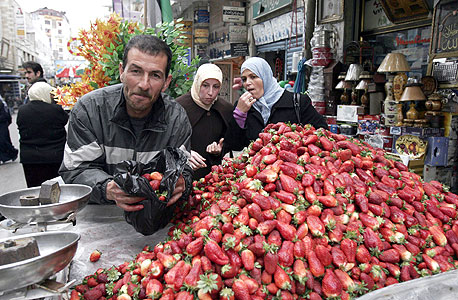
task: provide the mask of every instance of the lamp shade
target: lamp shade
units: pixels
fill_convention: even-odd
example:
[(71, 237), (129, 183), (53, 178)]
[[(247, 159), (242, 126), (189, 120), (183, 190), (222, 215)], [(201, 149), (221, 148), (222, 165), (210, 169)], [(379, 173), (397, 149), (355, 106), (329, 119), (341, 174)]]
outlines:
[(383, 60), (378, 69), (377, 68), (377, 72), (381, 73), (385, 72), (389, 73), (394, 72), (409, 72), (410, 68), (408, 63), (404, 54), (400, 53), (389, 53)]
[(349, 82), (347, 82), (343, 80), (341, 80), (336, 86), (335, 88), (338, 89), (350, 89), (351, 87), (351, 83)]
[(355, 81), (359, 80), (359, 77), (361, 73), (363, 70), (362, 66), (358, 64), (352, 64), (350, 65), (345, 77), (345, 81)]
[(399, 101), (422, 101), (426, 100), (426, 97), (423, 92), (421, 88), (421, 84), (414, 83), (412, 84), (407, 84), (401, 97)]
[(369, 82), (368, 80), (361, 80), (356, 87), (357, 90), (364, 90), (368, 88)]

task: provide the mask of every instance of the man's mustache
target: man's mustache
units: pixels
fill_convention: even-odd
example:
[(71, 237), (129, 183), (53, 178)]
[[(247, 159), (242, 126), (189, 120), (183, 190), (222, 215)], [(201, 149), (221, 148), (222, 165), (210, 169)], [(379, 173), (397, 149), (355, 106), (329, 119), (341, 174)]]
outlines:
[(144, 97), (152, 98), (152, 96), (147, 92), (137, 91), (139, 92), (134, 92), (134, 95), (138, 95)]

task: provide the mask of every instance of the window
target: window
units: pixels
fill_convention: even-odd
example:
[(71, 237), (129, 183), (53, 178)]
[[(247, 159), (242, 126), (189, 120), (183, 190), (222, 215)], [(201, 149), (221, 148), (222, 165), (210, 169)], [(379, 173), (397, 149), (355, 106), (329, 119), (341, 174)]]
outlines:
[(61, 44), (62, 44), (62, 39), (58, 39), (58, 43)]
[(63, 49), (61, 48), (59, 48), (59, 52), (63, 52)]
[(58, 34), (62, 34), (62, 30), (58, 30)]
[(45, 20), (45, 24), (48, 25), (50, 25), (51, 24), (49, 20)]
[(61, 27), (62, 26), (62, 22), (58, 22), (58, 26)]

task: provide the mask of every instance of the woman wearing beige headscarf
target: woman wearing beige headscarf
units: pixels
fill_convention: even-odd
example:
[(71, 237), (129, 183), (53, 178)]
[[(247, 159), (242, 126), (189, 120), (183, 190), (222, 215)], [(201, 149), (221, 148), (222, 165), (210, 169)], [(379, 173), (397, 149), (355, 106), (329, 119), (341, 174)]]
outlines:
[(186, 111), (192, 127), (191, 147), (192, 148), (190, 162), (194, 170), (194, 179), (198, 179), (208, 174), (211, 170), (211, 166), (220, 163), (223, 155), (225, 153), (223, 145), (224, 137), (230, 119), (232, 115), (233, 106), (230, 103), (218, 97), (222, 84), (222, 70), (216, 65), (207, 63), (200, 66), (195, 76), (190, 92), (177, 98), (176, 101), (182, 105)]
[(63, 158), (63, 153), (66, 140), (66, 133), (65, 126), (68, 120), (68, 116), (61, 106), (53, 103), (52, 96), (53, 87), (45, 82), (35, 82), (29, 89), (28, 94), (30, 101), (19, 108), (16, 122), (18, 126), (20, 137), (20, 161), (23, 166), (26, 182), (28, 187), (39, 186), (46, 180), (54, 178), (58, 176), (58, 171)]

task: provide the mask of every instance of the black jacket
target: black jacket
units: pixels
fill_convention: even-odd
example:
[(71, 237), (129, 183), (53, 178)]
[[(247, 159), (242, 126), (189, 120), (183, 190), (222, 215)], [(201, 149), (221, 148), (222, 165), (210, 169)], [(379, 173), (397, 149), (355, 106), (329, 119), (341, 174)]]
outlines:
[(207, 146), (213, 142), (218, 143), (220, 139), (224, 137), (226, 131), (232, 115), (232, 104), (220, 98), (214, 103), (209, 111), (207, 111), (196, 104), (192, 98), (190, 92), (186, 93), (175, 100), (182, 105), (186, 112), (192, 127), (191, 149), (197, 152), (205, 158), (206, 160), (207, 167), (199, 169), (194, 171), (194, 179), (196, 180), (208, 174), (211, 170), (211, 166), (220, 164), (222, 158), (225, 153), (224, 148), (221, 155), (213, 155), (206, 152)]
[[(249, 109), (244, 128), (240, 128), (233, 116), (232, 118), (225, 136), (225, 144), (229, 149), (238, 151), (249, 145), (250, 141), (255, 140), (258, 136), (265, 126), (261, 114), (253, 107)], [(267, 124), (273, 123), (284, 122), (298, 123), (296, 114), (293, 103), (293, 93), (285, 90), (285, 91), (280, 98), (273, 106)], [(328, 129), (326, 121), (321, 114), (318, 113), (312, 105), (311, 101), (308, 95), (301, 95), (300, 100), (300, 123), (304, 125), (307, 124), (311, 124), (316, 128), (323, 128)], [(233, 109), (237, 106), (236, 102)]]
[(16, 122), (18, 126), (20, 137), (20, 159), (21, 163), (32, 164), (38, 164), (61, 163), (63, 158), (64, 148), (66, 140), (66, 133), (65, 126), (68, 120), (68, 115), (58, 104), (51, 104), (41, 101), (32, 101), (19, 107), (17, 118)]
[[(106, 185), (117, 172), (117, 164), (126, 160), (133, 160), (146, 164), (160, 151), (168, 146), (180, 149), (189, 153), (191, 136), (191, 126), (183, 108), (168, 95), (162, 94), (154, 104), (150, 116), (145, 125), (140, 137), (136, 137), (131, 126), (130, 121), (126, 108), (126, 101), (123, 95), (123, 84), (117, 84), (95, 90), (81, 97), (71, 111), (68, 129), (68, 138), (62, 164), (59, 172), (65, 182), (89, 185), (93, 188), (90, 201), (93, 203), (106, 204), (114, 202), (106, 199)], [(186, 192), (183, 197), (190, 191), (192, 182), (192, 174), (185, 169), (183, 176), (186, 182)]]

